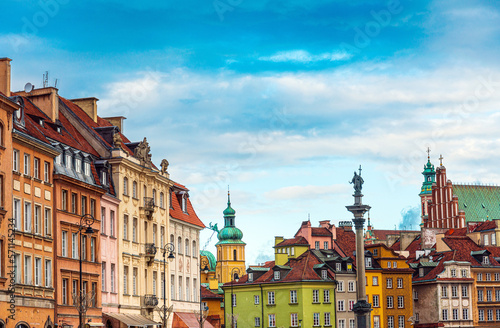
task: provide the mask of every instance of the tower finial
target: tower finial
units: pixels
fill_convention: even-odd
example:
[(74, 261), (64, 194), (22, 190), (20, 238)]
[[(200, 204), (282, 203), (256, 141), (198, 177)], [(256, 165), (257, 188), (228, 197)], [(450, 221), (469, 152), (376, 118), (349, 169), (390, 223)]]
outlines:
[(228, 187), (228, 205), (230, 205), (231, 204), (230, 199), (230, 193), (229, 184)]
[(441, 153), (439, 158), (440, 162), (440, 166), (442, 166), (442, 163), (443, 157)]
[(429, 162), (430, 160), (430, 147), (427, 147), (428, 159)]

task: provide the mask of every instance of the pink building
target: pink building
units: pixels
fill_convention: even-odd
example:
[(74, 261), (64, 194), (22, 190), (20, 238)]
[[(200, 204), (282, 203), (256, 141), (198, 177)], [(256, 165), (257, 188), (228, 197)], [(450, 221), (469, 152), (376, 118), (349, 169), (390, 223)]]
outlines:
[(118, 247), (117, 243), (118, 229), (118, 223), (119, 221), (117, 217), (120, 200), (109, 194), (104, 194), (101, 200), (101, 210), (100, 214), (101, 224), (101, 238), (102, 286), (102, 313), (118, 313), (118, 287)]
[(312, 250), (313, 249), (320, 249), (329, 250), (333, 249), (334, 241), (336, 238), (336, 230), (334, 225), (330, 224), (329, 220), (320, 221), (320, 227), (312, 227), (310, 220), (302, 222), (301, 226), (295, 235), (295, 237), (301, 236), (305, 238), (308, 242)]

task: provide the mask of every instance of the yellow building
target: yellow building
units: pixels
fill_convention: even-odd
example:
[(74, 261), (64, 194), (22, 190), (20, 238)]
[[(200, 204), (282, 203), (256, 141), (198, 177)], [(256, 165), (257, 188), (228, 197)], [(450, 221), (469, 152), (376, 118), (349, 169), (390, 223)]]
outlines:
[(406, 262), (404, 257), (400, 256), (384, 244), (375, 244), (371, 245), (365, 245), (366, 252), (366, 291), (368, 300), (372, 305), (371, 319), (372, 321), (371, 327), (376, 328), (385, 327), (389, 328), (410, 326), (409, 320), (413, 313), (412, 286), (412, 277), (413, 271)]

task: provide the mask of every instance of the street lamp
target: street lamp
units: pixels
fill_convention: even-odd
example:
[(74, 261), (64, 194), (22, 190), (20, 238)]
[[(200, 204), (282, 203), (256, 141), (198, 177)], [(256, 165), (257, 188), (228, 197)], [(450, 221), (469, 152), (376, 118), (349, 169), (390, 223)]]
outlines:
[(79, 289), (80, 289), (79, 293), (79, 297), (76, 303), (79, 313), (79, 328), (83, 328), (83, 314), (86, 313), (88, 306), (88, 301), (86, 298), (87, 295), (82, 295), (83, 291), (82, 272), (82, 231), (85, 227), (84, 233), (90, 235), (94, 233), (94, 231), (91, 226), (95, 221), (94, 217), (90, 214), (86, 214), (81, 216), (80, 220), (79, 229)]
[(233, 283), (234, 279), (237, 283), (239, 281), (239, 277), (240, 271), (238, 268), (233, 268), (231, 272), (231, 328), (234, 328), (234, 318), (233, 311), (234, 303), (233, 296), (234, 298), (233, 289)]
[(200, 262), (200, 296), (199, 294), (200, 300), (200, 317), (199, 321), (200, 325), (200, 328), (203, 328), (204, 319), (203, 318), (202, 296), (202, 290), (201, 277), (201, 273), (203, 272), (207, 275), (209, 270), (208, 265), (208, 261), (206, 258), (202, 258)]
[(166, 313), (167, 309), (166, 302), (166, 274), (167, 276), (166, 267), (166, 253), (169, 252), (168, 258), (169, 262), (171, 262), (176, 258), (173, 254), (175, 247), (173, 243), (166, 243), (163, 249), (163, 269), (164, 273), (163, 280), (163, 328), (166, 328), (167, 320)]

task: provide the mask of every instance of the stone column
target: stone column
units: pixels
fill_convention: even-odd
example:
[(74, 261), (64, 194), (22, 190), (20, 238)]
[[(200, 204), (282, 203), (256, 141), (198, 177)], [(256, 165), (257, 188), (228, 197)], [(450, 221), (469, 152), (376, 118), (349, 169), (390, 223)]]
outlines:
[(371, 324), (370, 318), (371, 304), (367, 302), (366, 291), (365, 261), (364, 250), (364, 242), (363, 229), (365, 220), (364, 215), (370, 208), (370, 206), (361, 204), (363, 195), (361, 194), (360, 190), (356, 190), (354, 196), (355, 200), (354, 205), (346, 206), (347, 210), (353, 213), (354, 217), (353, 221), (355, 226), (356, 236), (356, 262), (357, 284), (357, 302), (353, 305), (353, 310), (356, 315), (357, 323), (357, 328), (370, 328)]

